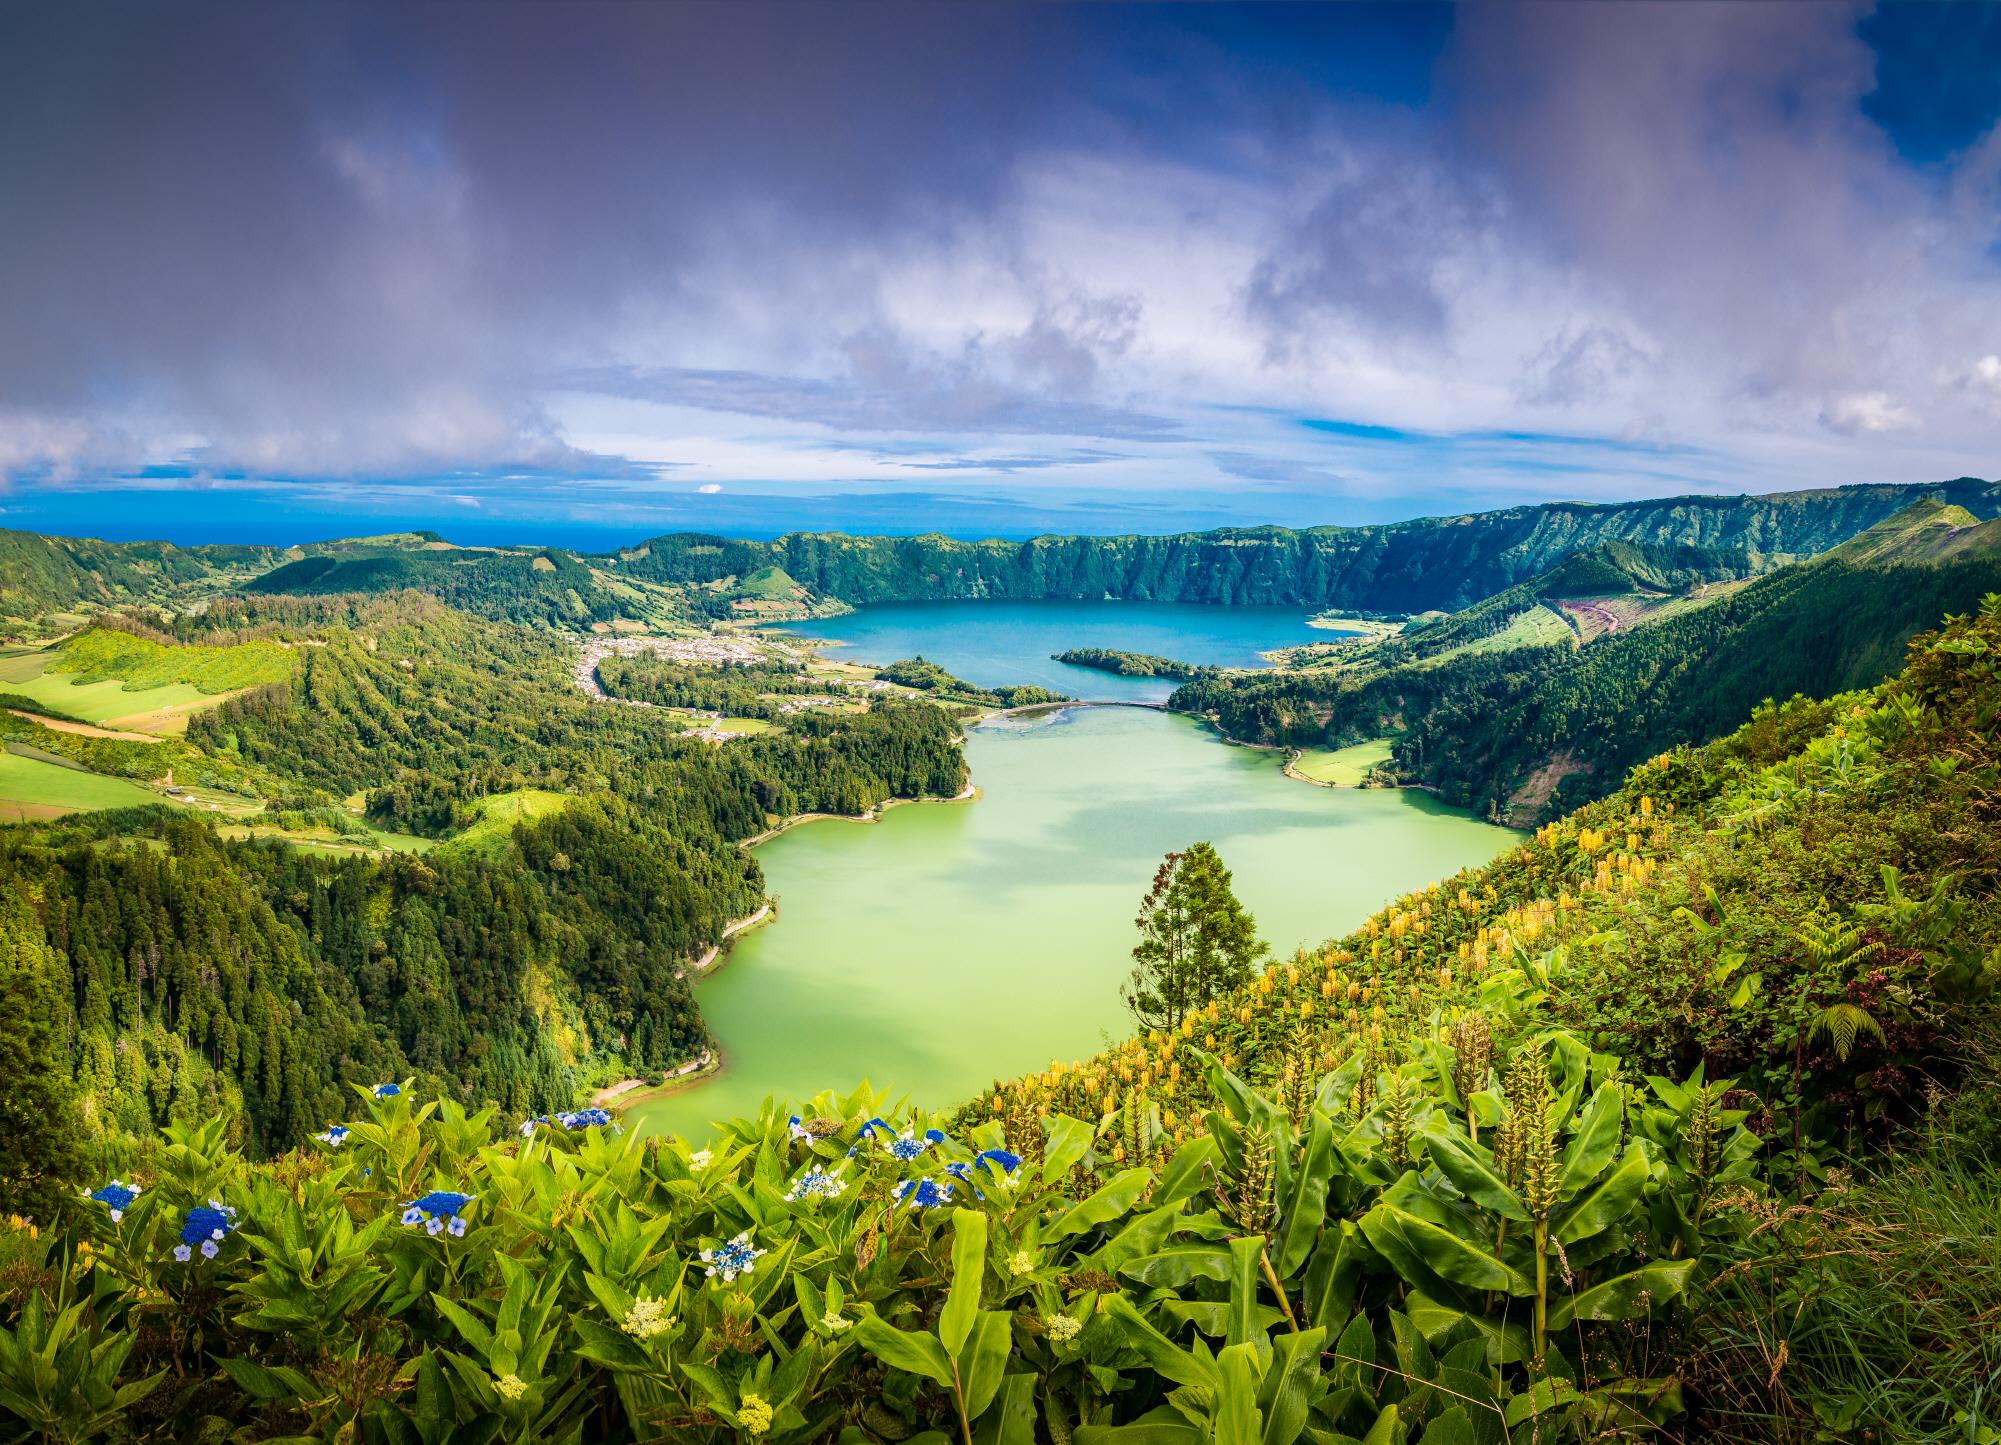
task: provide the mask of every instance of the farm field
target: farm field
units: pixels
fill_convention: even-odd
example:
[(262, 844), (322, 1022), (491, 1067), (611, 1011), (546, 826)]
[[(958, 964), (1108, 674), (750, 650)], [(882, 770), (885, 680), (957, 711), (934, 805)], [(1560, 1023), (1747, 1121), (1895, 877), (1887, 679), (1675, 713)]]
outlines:
[(1313, 782), (1340, 787), (1359, 787), (1372, 768), (1390, 760), (1391, 744), (1389, 739), (1379, 739), (1335, 750), (1319, 749), (1304, 749), (1290, 766), (1293, 772)]
[(73, 812), (154, 804), (163, 800), (160, 793), (124, 779), (113, 778), (9, 752), (0, 752), (0, 823), (55, 818)]

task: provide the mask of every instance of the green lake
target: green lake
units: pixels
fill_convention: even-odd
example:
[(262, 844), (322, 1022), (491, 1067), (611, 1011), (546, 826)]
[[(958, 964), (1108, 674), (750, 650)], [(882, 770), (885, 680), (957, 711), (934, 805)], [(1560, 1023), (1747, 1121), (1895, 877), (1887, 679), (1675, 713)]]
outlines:
[[(1118, 994), (1129, 970), (1136, 907), (1164, 853), (1202, 839), (1215, 843), (1275, 955), (1346, 932), (1393, 895), (1490, 858), (1518, 835), (1441, 807), (1419, 792), (1328, 790), (1285, 778), (1276, 755), (1229, 746), (1189, 719), (1131, 707), (1076, 708), (1034, 721), (1007, 719), (971, 730), (967, 753), (979, 801), (895, 806), (874, 823), (821, 820), (785, 832), (757, 849), (780, 910), (776, 921), (746, 935), (697, 992), (727, 1067), (696, 1087), (628, 1110), (637, 1127), (700, 1135), (710, 1120), (753, 1112), (767, 1093), (795, 1099), (866, 1080), (938, 1107), (962, 1101), (999, 1076), (1085, 1055), (1129, 1028)], [(925, 653), (951, 668), (952, 648), (932, 646)]]

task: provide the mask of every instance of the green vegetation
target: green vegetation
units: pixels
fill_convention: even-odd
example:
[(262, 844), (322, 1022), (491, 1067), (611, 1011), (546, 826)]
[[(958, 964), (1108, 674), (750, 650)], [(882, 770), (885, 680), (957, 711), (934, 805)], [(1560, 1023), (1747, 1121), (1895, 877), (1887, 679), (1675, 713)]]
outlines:
[(1126, 1004), (1142, 1027), (1177, 1030), (1188, 1016), (1243, 986), (1268, 948), (1257, 938), (1254, 922), (1233, 893), (1230, 873), (1211, 844), (1197, 841), (1184, 852), (1170, 852), (1156, 872), (1135, 922), (1141, 937), (1132, 954), (1136, 965), (1124, 993)]
[(642, 605), (631, 589), (608, 586), (592, 567), (560, 549), (495, 550), (440, 546), (430, 549), (346, 547), (340, 552), (301, 558), (256, 579), (245, 589), (255, 594), (300, 596), (377, 595), (416, 589), (453, 606), (489, 618), (573, 628), (638, 613)]
[(1757, 497), (1687, 497), (1604, 505), (1561, 503), (1367, 527), (1244, 528), (1162, 537), (1042, 537), (1023, 542), (794, 533), (766, 543), (692, 533), (664, 536), (598, 561), (603, 570), (666, 585), (700, 585), (779, 567), (812, 595), (851, 603), (945, 599), (1104, 598), (1359, 609), (1402, 613), (1462, 608), (1546, 572), (1573, 554), (1614, 542), (1646, 549), (1706, 549), (1700, 572), (1735, 554), (1728, 566), (1760, 570), (1830, 548), (1923, 497), (1935, 496), (1986, 517), (2001, 512), (2001, 492), (1994, 484), (1966, 478), (1924, 487), (1858, 486)]
[[(1407, 631), (1352, 666), (1237, 676), (1189, 684), (1176, 692), (1172, 707), (1211, 715), (1229, 736), (1258, 743), (1318, 748), (1393, 733), (1396, 774), (1432, 785), (1444, 799), (1519, 824), (1531, 824), (1604, 792), (1630, 765), (1677, 742), (1717, 737), (1767, 698), (1830, 693), (1874, 683), (1897, 671), (1907, 639), (1945, 614), (1966, 611), (2001, 584), (2001, 552), (1975, 553), (1956, 546), (1945, 560), (1858, 565), (1841, 551), (1780, 570), (1707, 602), (1575, 648), (1569, 641), (1502, 650), (1460, 645), (1488, 624), (1498, 624), (1548, 589), (1542, 580), (1445, 622)], [(1898, 522), (1937, 536), (1928, 507)]]
[(524, 788), (479, 798), (467, 808), (474, 818), (445, 844), (453, 851), (477, 852), (491, 857), (506, 854), (514, 828), (555, 814), (567, 808), (573, 800), (563, 794), (535, 788)]
[(729, 663), (718, 666), (693, 666), (646, 652), (607, 655), (597, 664), (597, 680), (609, 696), (669, 708), (694, 709), (726, 714), (740, 718), (775, 718), (783, 715), (786, 700), (809, 696), (829, 696), (829, 682), (808, 672), (803, 662), (775, 657), (757, 664)]
[(274, 642), (258, 640), (223, 647), (176, 643), (170, 638), (139, 635), (123, 628), (97, 627), (65, 640), (50, 659), (48, 673), (75, 674), (79, 685), (117, 678), (133, 693), (185, 683), (208, 695), (282, 682), (293, 674), (295, 652)]
[(9, 750), (0, 753), (0, 821), (53, 817), (68, 811), (141, 806), (159, 802), (159, 795), (123, 779), (99, 775), (61, 762), (21, 755)]
[(1311, 781), (1338, 787), (1359, 787), (1369, 782), (1376, 771), (1392, 761), (1392, 745), (1389, 739), (1376, 739), (1339, 749), (1302, 749), (1290, 764), (1291, 771)]
[(1033, 685), (1015, 685), (988, 689), (977, 687), (958, 678), (921, 656), (901, 660), (878, 669), (876, 675), (880, 680), (939, 696), (1008, 708), (1034, 706), (1068, 701), (1064, 695)]
[[(1983, 1101), (2001, 947), (2001, 719), (2001, 599), (1923, 643), (1900, 678), (1871, 694), (1777, 708), (1722, 741), (1649, 760), (1613, 796), (1545, 829), (1497, 862), (1396, 901), (1350, 936), (1276, 964), (1166, 1028), (996, 1088), (953, 1116), (894, 1109), (865, 1091), (728, 1122), (703, 1146), (608, 1136), (590, 1114), (529, 1128), (416, 1088), (363, 1101), (344, 1131), (261, 1166), (228, 1149), (224, 1121), (175, 1124), (160, 1143), (130, 1145), (106, 1171), (145, 1189), (62, 1203), (60, 1227), (0, 1234), (0, 1404), (28, 1430), (66, 1439), (258, 1438), (942, 1442), (1384, 1442), (1982, 1438), (1996, 1308), (1993, 1125)], [(75, 1166), (9, 1140), (8, 1181), (65, 1177)], [(267, 849), (288, 911), (326, 869)], [(63, 1065), (44, 1043), (21, 1067), (45, 1076)], [(523, 841), (580, 817), (574, 806), (515, 836)]]
[(1200, 667), (1157, 655), (1105, 648), (1076, 648), (1054, 655), (1054, 660), (1072, 665), (1097, 669), (1122, 676), (1150, 677), (1157, 676), (1183, 680), (1216, 675), (1219, 670), (1212, 667)]

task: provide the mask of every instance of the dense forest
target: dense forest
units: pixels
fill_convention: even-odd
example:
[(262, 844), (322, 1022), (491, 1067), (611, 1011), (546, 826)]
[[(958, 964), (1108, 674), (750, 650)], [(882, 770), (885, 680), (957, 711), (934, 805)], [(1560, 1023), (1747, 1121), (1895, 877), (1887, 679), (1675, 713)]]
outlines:
[[(1631, 764), (1677, 742), (1713, 738), (1737, 724), (1765, 699), (1830, 693), (1875, 682), (1897, 671), (1907, 640), (1940, 616), (1970, 611), (1986, 593), (2001, 588), (2001, 556), (1973, 555), (1938, 564), (1860, 565), (1838, 551), (1826, 558), (1781, 569), (1733, 594), (1576, 647), (1571, 640), (1493, 650), (1463, 648), (1432, 660), (1421, 633), (1378, 650), (1382, 665), (1245, 675), (1189, 684), (1176, 692), (1172, 707), (1211, 716), (1228, 735), (1251, 742), (1300, 746), (1339, 745), (1395, 733), (1395, 768), (1404, 778), (1434, 787), (1448, 801), (1530, 826), (1604, 792)], [(1542, 593), (1534, 585), (1507, 596), (1507, 607), (1475, 607), (1472, 614), (1504, 619)], [(1462, 644), (1480, 633), (1469, 627), (1453, 640)]]
[(1054, 655), (1054, 660), (1071, 665), (1095, 669), (1121, 676), (1152, 677), (1191, 680), (1215, 675), (1218, 669), (1185, 663), (1165, 656), (1115, 649), (1086, 647), (1071, 649)]
[(491, 1100), (514, 1112), (567, 1108), (610, 1061), (637, 1072), (663, 1069), (699, 1052), (707, 1037), (681, 972), (695, 944), (712, 937), (721, 917), (754, 909), (762, 888), (747, 857), (685, 845), (613, 799), (585, 800), (516, 836), (500, 854), (442, 849), (425, 856), (319, 858), (276, 842), (223, 841), (204, 821), (157, 809), (0, 832), (0, 891), (17, 911), (9, 929), (19, 947), (42, 947), (61, 984), (60, 1034), (68, 1041), (77, 1101), (93, 1135), (112, 1137), (223, 1116), (253, 1153), (286, 1147), (343, 1113), (350, 1083), (414, 1075), (472, 1106)]
[(304, 596), (421, 590), (453, 607), (491, 618), (575, 628), (637, 612), (630, 596), (622, 596), (603, 585), (596, 573), (570, 553), (554, 548), (513, 550), (386, 548), (306, 557), (279, 567), (247, 585), (251, 593)]
[[(82, 634), (63, 664), (83, 674), (151, 680), (212, 677), (228, 698), (189, 719), (187, 741), (137, 742), (54, 731), (28, 719), (0, 715), (0, 733), (27, 749), (40, 739), (106, 771), (231, 783), (267, 800), (260, 826), (313, 825), (365, 836), (363, 821), (442, 842), (422, 855), (316, 857), (276, 840), (225, 840), (207, 820), (165, 810), (102, 814), (0, 831), (0, 890), (33, 906), (10, 920), (23, 949), (46, 953), (63, 1001), (59, 1028), (92, 1133), (114, 1135), (226, 1113), (253, 1152), (272, 1148), (336, 1109), (351, 1082), (415, 1073), (452, 1098), (518, 1110), (561, 1109), (608, 1075), (656, 1073), (699, 1054), (708, 1039), (682, 971), (763, 899), (762, 874), (738, 842), (797, 812), (863, 813), (892, 797), (957, 795), (966, 779), (954, 721), (931, 704), (878, 696), (865, 712), (817, 710), (723, 748), (687, 736), (655, 712), (587, 699), (574, 682), (575, 645), (543, 630), (479, 619), (412, 591), (376, 597), (222, 599), (201, 612)], [(486, 824), (487, 808), (522, 795), (547, 800), (512, 826)]]
[(1757, 570), (1826, 550), (1925, 496), (1936, 496), (1988, 518), (2001, 512), (2001, 485), (1964, 478), (1923, 487), (1868, 485), (1752, 497), (1685, 497), (1604, 505), (1560, 503), (1374, 526), (1292, 529), (1261, 527), (1155, 537), (1040, 537), (1025, 542), (801, 534), (761, 542), (689, 533), (662, 536), (599, 562), (633, 577), (674, 584), (713, 582), (776, 567), (811, 592), (854, 604), (902, 600), (1005, 598), (1101, 598), (1407, 611), (1461, 608), (1540, 574), (1571, 554), (1615, 542), (1736, 554), (1740, 565)]
[(800, 664), (766, 660), (755, 664), (732, 662), (713, 667), (692, 668), (648, 652), (606, 655), (596, 665), (597, 680), (610, 697), (662, 707), (710, 711), (729, 716), (769, 719), (783, 715), (785, 698), (829, 695), (828, 681), (810, 676)]

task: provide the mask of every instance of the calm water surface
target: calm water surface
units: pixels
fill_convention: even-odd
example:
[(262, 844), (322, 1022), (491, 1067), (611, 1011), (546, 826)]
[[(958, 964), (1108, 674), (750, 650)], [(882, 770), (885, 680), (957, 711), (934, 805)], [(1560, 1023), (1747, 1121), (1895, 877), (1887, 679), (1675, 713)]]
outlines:
[[(942, 1107), (970, 1096), (996, 1077), (1088, 1053), (1129, 1026), (1117, 993), (1129, 971), (1135, 909), (1164, 853), (1201, 839), (1215, 843), (1275, 954), (1347, 931), (1394, 894), (1489, 859), (1517, 835), (1440, 807), (1420, 793), (1318, 789), (1283, 777), (1276, 756), (1228, 746), (1190, 720), (1136, 708), (1073, 709), (1039, 721), (1007, 720), (971, 731), (967, 751), (979, 802), (896, 806), (873, 825), (824, 820), (790, 830), (757, 850), (780, 909), (778, 921), (746, 936), (697, 994), (727, 1059), (720, 1077), (627, 1114), (639, 1126), (699, 1135), (711, 1120), (753, 1112), (768, 1093), (796, 1099), (866, 1079)], [(918, 646), (887, 645), (914, 609), (875, 608), (815, 629), (857, 639), (850, 655), (885, 661), (919, 651), (975, 683), (1038, 680), (1032, 655), (1090, 641), (1203, 661), (1234, 661), (1294, 638), (1230, 610), (1196, 608), (1202, 628), (1138, 643), (1127, 604), (1107, 604), (1092, 636), (1040, 620), (1057, 610), (1002, 604), (934, 604)], [(1027, 640), (1006, 657), (995, 628)]]
[(1283, 646), (1337, 640), (1344, 633), (1309, 626), (1307, 614), (1296, 609), (1143, 602), (1008, 601), (911, 603), (869, 606), (849, 615), (788, 627), (787, 632), (840, 644), (827, 655), (840, 660), (885, 664), (920, 654), (981, 688), (1033, 683), (1075, 698), (1163, 701), (1177, 686), (1172, 679), (1130, 678), (1055, 662), (1052, 655), (1071, 648), (1104, 647), (1163, 656), (1197, 665), (1243, 667), (1264, 666), (1260, 652)]

